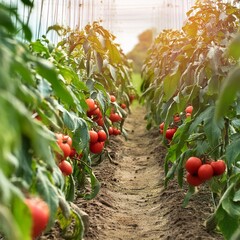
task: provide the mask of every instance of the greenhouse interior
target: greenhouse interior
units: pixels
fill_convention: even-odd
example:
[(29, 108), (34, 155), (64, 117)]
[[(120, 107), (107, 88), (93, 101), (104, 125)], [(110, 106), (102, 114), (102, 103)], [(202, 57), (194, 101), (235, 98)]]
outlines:
[(211, 240), (240, 240), (240, 0), (53, 0), (0, 0), (0, 130), (2, 134), (0, 149), (0, 240)]

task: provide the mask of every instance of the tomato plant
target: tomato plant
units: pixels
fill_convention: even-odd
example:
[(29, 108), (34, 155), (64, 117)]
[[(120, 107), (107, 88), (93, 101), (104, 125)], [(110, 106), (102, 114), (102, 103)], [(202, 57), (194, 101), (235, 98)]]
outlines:
[[(130, 101), (130, 93), (136, 93), (130, 81), (131, 66), (118, 45), (114, 43), (114, 36), (97, 23), (87, 26), (81, 30), (66, 30), (62, 41), (54, 45), (45, 36), (35, 41), (31, 40), (32, 33), (28, 26), (23, 22), (15, 9), (0, 3), (0, 36), (0, 79), (0, 112), (1, 120), (0, 129), (4, 137), (0, 149), (0, 156), (2, 163), (0, 167), (0, 217), (1, 221), (0, 231), (6, 239), (28, 240), (50, 229), (57, 220), (64, 233), (71, 226), (72, 236), (68, 235), (71, 239), (83, 239), (83, 224), (80, 215), (72, 209), (69, 203), (74, 200), (77, 196), (87, 200), (94, 198), (99, 192), (100, 185), (91, 167), (92, 159), (101, 157), (101, 151), (95, 147), (92, 154), (90, 150), (89, 141), (91, 137), (90, 129), (96, 129), (99, 133), (96, 142), (102, 149), (107, 142), (108, 135), (104, 135), (110, 127), (118, 128), (124, 135), (123, 121), (129, 113), (118, 104), (124, 102), (128, 108)], [(43, 214), (36, 206), (32, 206), (32, 200), (38, 197), (45, 202), (49, 209), (43, 207)], [(118, 122), (111, 123), (109, 118), (112, 110), (120, 116)], [(23, 42), (17, 37), (18, 27), (22, 29)], [(33, 7), (33, 2), (27, 0), (21, 1), (27, 7)], [(116, 101), (110, 101), (109, 94), (115, 95)], [(57, 26), (51, 26), (48, 31), (59, 29)], [(81, 191), (76, 194), (76, 186), (80, 187)], [(101, 44), (100, 38), (105, 38), (105, 44)], [(36, 226), (36, 217), (40, 222)], [(39, 200), (39, 207), (44, 205)], [(14, 22), (10, 17), (14, 17)], [(26, 211), (27, 207), (31, 211)]]
[[(144, 65), (142, 74), (144, 78), (142, 86), (143, 93), (140, 99), (142, 103), (147, 105), (147, 128), (164, 122), (164, 127), (160, 127), (161, 137), (167, 149), (167, 154), (165, 160), (165, 184), (176, 175), (180, 187), (184, 187), (185, 179), (190, 185), (184, 201), (184, 207), (188, 202), (189, 198), (201, 184), (206, 184), (213, 193), (213, 199), (214, 213), (206, 223), (208, 229), (219, 228), (226, 239), (230, 239), (234, 234), (238, 234), (239, 210), (238, 186), (239, 180), (239, 152), (236, 148), (239, 136), (239, 100), (238, 93), (240, 89), (239, 80), (240, 73), (239, 68), (239, 37), (238, 33), (240, 14), (239, 6), (233, 4), (210, 0), (203, 2), (197, 1), (187, 14), (187, 18), (181, 30), (163, 30), (157, 37), (150, 50)], [(165, 141), (166, 134), (170, 126), (178, 127), (170, 142)], [(202, 160), (191, 164), (187, 160), (194, 156)], [(182, 119), (178, 122), (174, 121), (177, 112)], [(226, 221), (231, 223), (231, 231), (227, 226)], [(187, 167), (187, 175), (183, 174)], [(219, 158), (223, 160), (218, 162)]]

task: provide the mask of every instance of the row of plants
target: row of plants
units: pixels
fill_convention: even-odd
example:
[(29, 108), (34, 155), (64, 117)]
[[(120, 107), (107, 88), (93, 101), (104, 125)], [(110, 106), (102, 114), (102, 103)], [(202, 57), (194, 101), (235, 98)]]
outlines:
[[(0, 232), (5, 239), (13, 239), (22, 240), (35, 239), (45, 231), (49, 230), (57, 220), (62, 232), (63, 237), (67, 239), (82, 239), (84, 232), (83, 222), (79, 213), (69, 204), (79, 197), (89, 201), (96, 196), (101, 185), (94, 174), (92, 166), (109, 157), (106, 147), (109, 143), (110, 135), (126, 134), (123, 125), (129, 111), (129, 106), (136, 93), (130, 81), (131, 73), (131, 66), (112, 34), (96, 22), (80, 30), (73, 30), (59, 26), (51, 26), (47, 31), (57, 31), (62, 40), (56, 44), (51, 43), (45, 36), (33, 42), (31, 31), (18, 15), (17, 9), (4, 4), (0, 4), (0, 122), (1, 138), (0, 157)], [(22, 3), (29, 7), (33, 7), (32, 1), (22, 0)], [(24, 38), (19, 39), (19, 31)]]
[(147, 129), (157, 125), (161, 134), (161, 138), (167, 149), (167, 154), (165, 160), (165, 186), (172, 179), (176, 177), (180, 187), (184, 187), (184, 182), (188, 182), (188, 191), (183, 202), (185, 207), (192, 195), (198, 193), (197, 189), (203, 184), (207, 185), (212, 193), (214, 212), (205, 223), (208, 230), (219, 229), (226, 239), (238, 239), (240, 235), (239, 227), (240, 215), (240, 191), (239, 187), (240, 181), (240, 152), (239, 148), (240, 138), (239, 80), (240, 76), (239, 63), (240, 53), (239, 28), (240, 10), (237, 5), (218, 1), (207, 0), (205, 1), (196, 1), (195, 5), (188, 11), (186, 20), (181, 30), (164, 30), (158, 35), (149, 51), (142, 70), (143, 81), (142, 88), (143, 93), (140, 100), (147, 108)]

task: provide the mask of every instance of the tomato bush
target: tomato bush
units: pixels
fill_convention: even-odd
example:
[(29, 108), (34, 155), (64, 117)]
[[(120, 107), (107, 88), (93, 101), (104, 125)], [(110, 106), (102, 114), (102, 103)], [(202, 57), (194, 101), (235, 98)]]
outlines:
[[(147, 108), (147, 129), (155, 125), (160, 126), (161, 137), (168, 151), (165, 160), (165, 183), (177, 176), (179, 186), (182, 187), (186, 179), (190, 186), (183, 203), (185, 207), (190, 197), (201, 184), (207, 184), (213, 193), (214, 214), (205, 222), (208, 229), (218, 228), (227, 240), (234, 236), (240, 236), (238, 231), (239, 213), (239, 171), (239, 150), (237, 146), (239, 142), (239, 101), (238, 92), (240, 88), (239, 81), (240, 72), (239, 67), (239, 25), (240, 11), (237, 5), (210, 0), (203, 2), (199, 1), (188, 11), (186, 20), (181, 30), (164, 30), (156, 38), (145, 61), (142, 74), (144, 78), (142, 86), (143, 93), (140, 100)], [(187, 160), (194, 156), (202, 160), (201, 166), (189, 166)], [(173, 126), (177, 129), (171, 139), (167, 133)], [(175, 115), (180, 116), (181, 121), (174, 121)], [(222, 166), (215, 167), (220, 158)], [(188, 172), (184, 174), (186, 163)]]
[[(2, 136), (0, 151), (1, 164), (0, 169), (0, 232), (7, 239), (29, 240), (50, 229), (57, 220), (64, 233), (71, 227), (71, 237), (68, 232), (68, 239), (82, 239), (84, 231), (82, 220), (79, 214), (68, 204), (78, 196), (86, 200), (94, 198), (98, 193), (100, 185), (90, 166), (105, 154), (104, 146), (109, 143), (108, 129), (111, 127), (117, 129), (126, 136), (123, 123), (128, 114), (128, 110), (131, 100), (129, 95), (135, 95), (135, 90), (130, 82), (131, 72), (131, 66), (119, 45), (114, 42), (115, 37), (96, 22), (80, 30), (73, 30), (58, 26), (49, 27), (49, 31), (57, 31), (62, 34), (62, 40), (56, 44), (52, 44), (45, 36), (33, 42), (31, 31), (18, 15), (16, 9), (4, 4), (0, 4), (0, 66), (0, 128)], [(96, 149), (92, 152), (89, 143), (91, 137), (90, 130), (97, 130), (100, 147), (102, 151)], [(39, 209), (34, 209), (31, 199), (41, 199), (48, 210), (44, 217)], [(113, 123), (110, 119), (111, 111), (119, 115), (119, 121)], [(30, 1), (24, 0), (23, 4), (31, 8), (34, 4)], [(22, 31), (23, 41), (17, 35), (19, 27)], [(123, 103), (127, 106), (124, 110), (119, 104)], [(40, 222), (36, 226), (36, 217)], [(114, 102), (110, 96), (115, 95)], [(105, 42), (99, 41), (103, 38)]]

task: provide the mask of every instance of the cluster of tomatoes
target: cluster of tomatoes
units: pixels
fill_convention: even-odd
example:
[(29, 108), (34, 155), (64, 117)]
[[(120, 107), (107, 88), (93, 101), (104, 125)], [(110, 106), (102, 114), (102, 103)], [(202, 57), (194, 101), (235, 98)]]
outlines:
[(86, 102), (88, 106), (87, 115), (90, 118), (100, 126), (103, 126), (104, 125), (104, 121), (103, 116), (101, 110), (98, 105), (98, 103), (93, 99), (89, 98), (85, 100), (87, 101)]
[[(178, 124), (182, 121), (181, 115), (177, 114), (176, 113), (173, 117), (173, 124), (171, 126), (170, 125), (166, 131), (165, 136), (165, 138), (169, 141), (171, 141), (174, 135), (178, 128)], [(185, 108), (185, 117), (190, 117), (192, 113), (193, 109), (193, 107), (194, 106), (190, 105)], [(159, 126), (159, 130), (160, 134), (163, 134), (164, 128), (164, 122), (162, 122)]]
[(211, 161), (205, 163), (204, 164), (200, 158), (192, 156), (193, 157), (188, 158), (185, 165), (185, 169), (187, 170), (187, 174), (186, 178), (188, 183), (193, 186), (198, 186), (207, 180), (210, 180), (213, 176), (217, 176), (221, 175), (225, 172), (226, 166), (225, 162), (223, 160)]
[(90, 140), (89, 143), (89, 148), (92, 153), (97, 154), (101, 153), (104, 147), (105, 142), (107, 139), (107, 135), (105, 131), (103, 130), (96, 131), (94, 130), (90, 130), (89, 133)]
[[(119, 135), (121, 134), (121, 130), (114, 126), (114, 123), (117, 123), (122, 121), (122, 118), (117, 112), (116, 113), (114, 108), (112, 108), (111, 111), (109, 118), (112, 123), (112, 127), (111, 125), (108, 130), (110, 136), (111, 135)], [(112, 103), (116, 102), (116, 97), (114, 95), (110, 95), (110, 99)], [(126, 108), (126, 104), (125, 103), (121, 103), (120, 106), (124, 109)]]
[(65, 159), (68, 157), (72, 157), (76, 152), (74, 148), (72, 148), (72, 139), (70, 136), (61, 134), (62, 133), (60, 133), (55, 134), (55, 135), (57, 139), (57, 143), (61, 150), (62, 150), (62, 154), (57, 156), (60, 161), (60, 162), (58, 165), (60, 169), (65, 176), (72, 174), (73, 170), (72, 165)]

